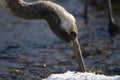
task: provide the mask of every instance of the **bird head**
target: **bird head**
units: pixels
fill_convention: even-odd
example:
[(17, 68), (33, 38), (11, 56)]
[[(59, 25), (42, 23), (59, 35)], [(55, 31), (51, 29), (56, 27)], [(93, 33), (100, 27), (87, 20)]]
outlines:
[[(64, 12), (64, 16), (61, 16), (61, 28), (67, 33), (65, 34), (69, 34), (64, 37), (66, 38), (68, 39), (64, 39), (64, 41), (69, 47), (73, 45), (74, 41), (76, 41), (78, 38), (78, 29), (76, 23), (76, 21), (73, 15), (67, 12)], [(68, 37), (66, 37), (66, 36), (67, 36)]]
[(75, 55), (77, 61), (79, 65), (80, 70), (81, 72), (85, 72), (86, 70), (82, 55), (80, 47), (78, 40), (78, 29), (76, 23), (76, 21), (73, 15), (67, 12), (63, 14), (65, 15), (63, 16), (61, 16), (61, 29), (64, 31), (62, 32), (66, 34), (62, 34), (62, 38), (61, 36), (62, 39), (68, 47), (72, 50)]

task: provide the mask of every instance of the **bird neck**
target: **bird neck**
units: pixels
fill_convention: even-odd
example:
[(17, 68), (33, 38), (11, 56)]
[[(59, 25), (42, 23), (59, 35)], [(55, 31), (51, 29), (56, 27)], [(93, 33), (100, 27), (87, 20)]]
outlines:
[(14, 16), (19, 17), (25, 19), (30, 19), (28, 20), (37, 19), (45, 19), (51, 26), (51, 22), (54, 20), (55, 22), (60, 23), (60, 19), (57, 13), (58, 11), (59, 13), (59, 7), (54, 6), (58, 4), (53, 3), (49, 1), (40, 1), (29, 3), (26, 2), (22, 0), (1, 0), (0, 3), (11, 12)]
[(65, 41), (70, 42), (70, 36), (66, 30), (65, 31), (66, 27), (64, 30), (64, 27), (61, 27), (61, 24), (66, 20), (65, 18), (67, 15), (67, 18), (73, 18), (73, 22), (74, 20), (73, 16), (72, 16), (62, 7), (52, 2), (48, 1), (40, 1), (29, 3), (27, 3), (22, 0), (0, 0), (0, 3), (6, 8), (15, 16), (25, 19), (31, 20), (36, 19), (45, 19), (48, 23), (52, 31), (60, 38)]

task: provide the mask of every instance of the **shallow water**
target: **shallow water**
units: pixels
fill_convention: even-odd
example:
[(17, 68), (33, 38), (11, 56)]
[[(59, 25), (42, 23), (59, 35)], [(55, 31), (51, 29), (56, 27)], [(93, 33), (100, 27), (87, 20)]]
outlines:
[[(65, 72), (69, 70), (74, 71), (79, 71), (78, 66), (73, 53), (52, 33), (47, 23), (43, 20), (38, 20), (28, 21), (21, 19), (16, 18), (10, 15), (5, 9), (0, 6), (0, 57), (0, 80), (28, 80), (26, 79), (35, 80), (39, 80), (51, 74)], [(76, 17), (79, 30), (79, 41), (81, 45), (82, 50), (86, 66), (89, 71), (100, 73), (102, 74), (103, 73), (107, 75), (120, 75), (120, 64), (119, 62), (120, 58), (119, 54), (120, 50), (120, 34), (115, 36), (113, 41), (111, 44), (111, 41), (109, 37), (107, 29), (108, 29), (107, 22), (106, 14), (103, 12), (96, 12), (92, 7), (88, 7), (90, 8), (89, 16), (89, 20), (88, 24), (84, 24), (83, 14), (83, 10), (84, 6), (83, 1), (79, 0), (71, 0), (65, 1), (61, 0), (59, 1), (51, 0), (56, 2), (64, 7), (71, 13)], [(120, 21), (120, 16), (118, 16), (114, 19), (116, 19), (116, 23), (120, 26), (119, 19)]]

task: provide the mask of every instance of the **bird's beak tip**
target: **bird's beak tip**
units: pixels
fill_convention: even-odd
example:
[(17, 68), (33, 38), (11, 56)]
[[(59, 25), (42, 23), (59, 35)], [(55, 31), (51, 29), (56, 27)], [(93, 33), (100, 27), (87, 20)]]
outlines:
[(79, 66), (81, 72), (85, 72), (86, 70), (86, 69), (83, 59), (80, 47), (78, 40), (77, 39), (74, 41), (69, 43), (68, 46), (73, 52), (74, 53)]

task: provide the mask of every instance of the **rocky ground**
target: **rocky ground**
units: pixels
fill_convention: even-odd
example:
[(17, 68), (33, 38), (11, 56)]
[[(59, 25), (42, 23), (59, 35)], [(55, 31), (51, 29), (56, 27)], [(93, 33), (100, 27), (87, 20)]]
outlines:
[[(35, 20), (29, 21), (13, 17), (9, 12), (0, 5), (0, 80), (40, 80), (54, 73), (60, 73), (65, 72), (69, 70), (72, 71), (79, 71), (78, 66), (73, 53), (52, 33), (47, 23), (43, 20)], [(96, 12), (93, 8), (89, 7), (89, 20), (88, 25), (84, 23), (83, 15), (83, 11), (84, 5), (82, 0), (68, 0), (66, 1), (60, 0), (59, 1), (51, 0), (59, 4), (65, 8), (71, 13), (75, 16), (79, 30), (79, 42), (80, 42), (84, 58), (84, 60), (88, 70), (94, 72), (109, 75), (120, 75), (120, 61), (119, 63), (120, 57), (120, 34), (117, 35), (113, 37), (113, 39), (110, 38), (108, 32), (107, 19), (106, 15), (107, 16), (106, 12), (100, 11), (102, 12)], [(115, 19), (117, 24), (120, 26), (120, 18), (118, 15)]]

